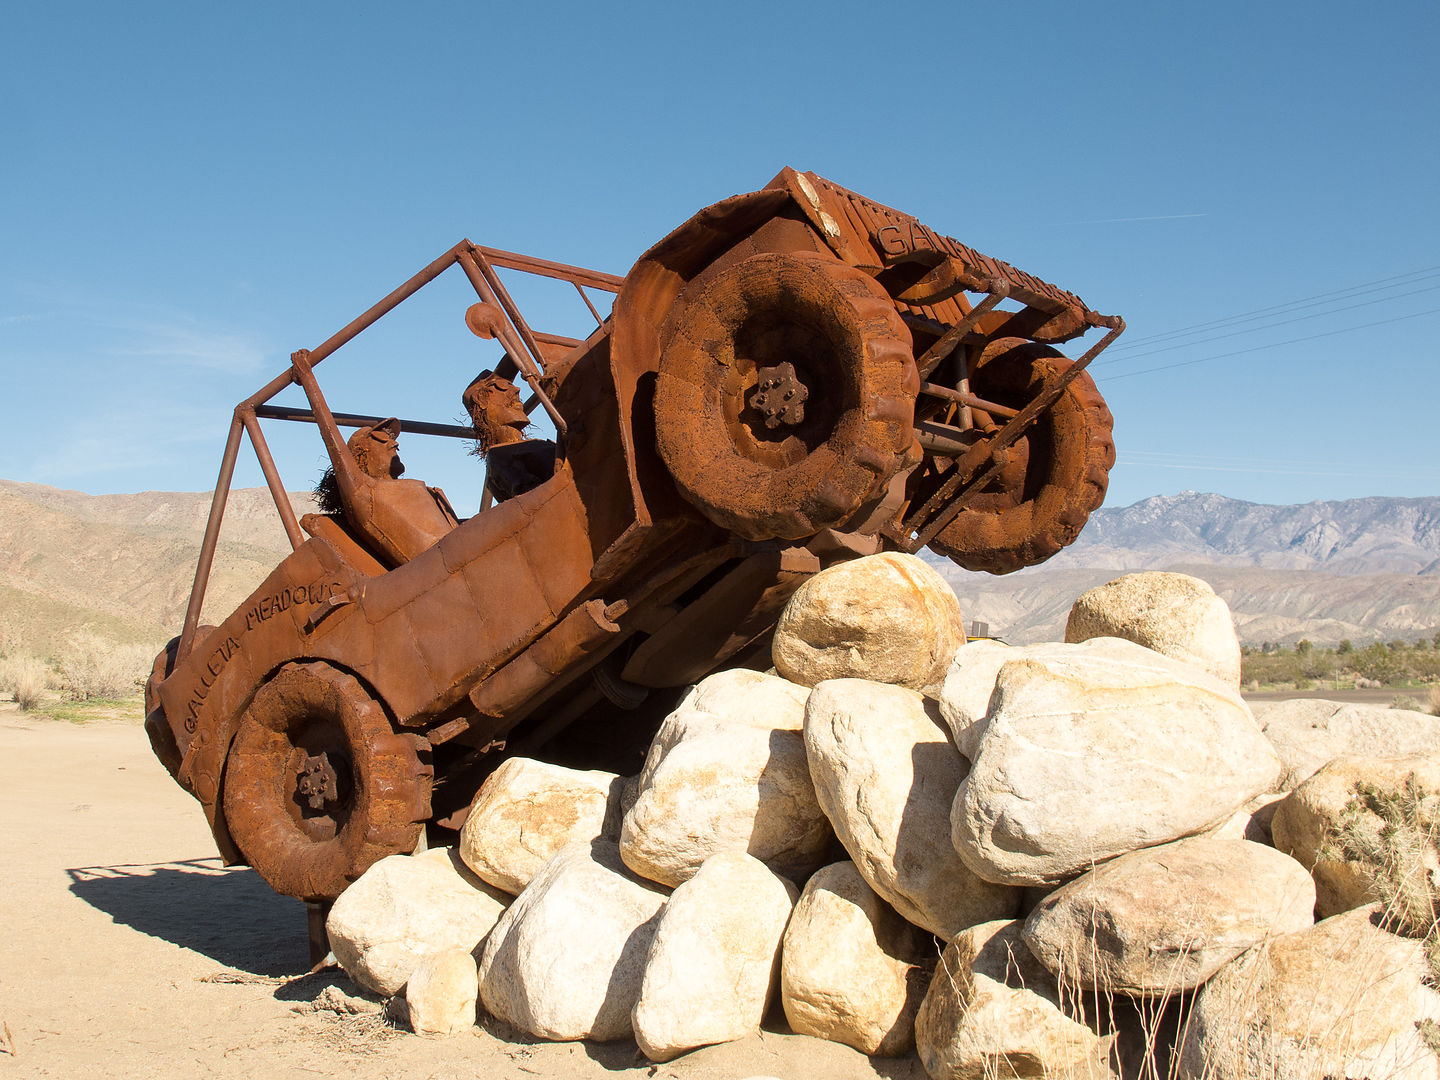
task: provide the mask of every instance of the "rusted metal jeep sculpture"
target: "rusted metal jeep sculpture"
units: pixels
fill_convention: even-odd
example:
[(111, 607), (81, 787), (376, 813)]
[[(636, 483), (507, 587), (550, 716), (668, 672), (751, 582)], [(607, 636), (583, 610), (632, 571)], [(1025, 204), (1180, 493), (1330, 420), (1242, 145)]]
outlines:
[[(803, 579), (829, 563), (863, 553), (929, 547), (969, 569), (1004, 573), (1045, 559), (1073, 540), (1103, 497), (1114, 455), (1110, 414), (1084, 367), (1124, 329), (1121, 318), (1095, 314), (1079, 298), (812, 174), (785, 169), (766, 188), (709, 206), (644, 254), (624, 279), (461, 242), (316, 349), (294, 353), (290, 368), (236, 407), (183, 630), (157, 660), (146, 694), (146, 727), (157, 755), (180, 784), (201, 802), (226, 863), (249, 863), (278, 893), (327, 901), (383, 855), (414, 850), (428, 822), (455, 828), (479, 783), (505, 753), (534, 752), (556, 736), (618, 737), (627, 717), (662, 712), (681, 687), (728, 663), (768, 666), (768, 640), (781, 607)], [(506, 348), (498, 375), (522, 378), (558, 433), (549, 477), (461, 522), (438, 491), (386, 473), (398, 431), (475, 438), (469, 427), (332, 414), (313, 374), (319, 362), (455, 263), (479, 294), (465, 321)], [(223, 624), (201, 628), (198, 621), (242, 431), (250, 437), (294, 550)], [(262, 417), (316, 423), (335, 469), (340, 512), (296, 519), (261, 431)], [(599, 324), (585, 341), (532, 331), (505, 288), (501, 268), (573, 283)], [(341, 437), (341, 425), (356, 427), (380, 449), (377, 469)], [(1073, 362), (1053, 347), (1097, 327), (1103, 337)], [(304, 388), (309, 410), (267, 404), (292, 382)], [(602, 317), (585, 290), (615, 293), (611, 315)]]

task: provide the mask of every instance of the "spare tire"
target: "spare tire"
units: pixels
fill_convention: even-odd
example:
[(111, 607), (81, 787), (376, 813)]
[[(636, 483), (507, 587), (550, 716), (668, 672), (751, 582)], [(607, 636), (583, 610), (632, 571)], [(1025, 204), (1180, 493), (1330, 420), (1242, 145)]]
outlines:
[(748, 540), (801, 539), (843, 522), (910, 461), (917, 380), (910, 335), (886, 292), (871, 277), (827, 254), (769, 252), (753, 255), (699, 282), (698, 295), (681, 294), (661, 330), (662, 347), (655, 397), (658, 449), (681, 494), (712, 521)]
[(432, 778), (428, 744), (421, 736), (394, 731), (384, 709), (353, 676), (322, 662), (287, 664), (260, 688), (243, 717), (225, 763), (223, 805), (228, 832), (247, 861), (275, 891), (310, 901), (332, 900), (376, 861), (388, 855), (413, 851), (429, 816)]
[[(1004, 468), (927, 545), (967, 569), (1001, 575), (1044, 561), (1075, 540), (1093, 511), (1102, 504), (1115, 458), (1112, 416), (1089, 373), (1082, 372), (1070, 382), (1052, 407), (1042, 414), (1007, 452)], [(1056, 349), (1019, 339), (1000, 339), (986, 347), (971, 378), (971, 389), (980, 397), (1018, 410), (1039, 395), (1045, 382), (1063, 375), (1073, 363)]]

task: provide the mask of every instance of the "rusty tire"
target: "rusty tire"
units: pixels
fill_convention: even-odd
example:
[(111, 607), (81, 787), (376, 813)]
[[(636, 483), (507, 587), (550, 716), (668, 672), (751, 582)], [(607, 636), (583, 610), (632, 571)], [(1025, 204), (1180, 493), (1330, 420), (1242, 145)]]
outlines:
[(380, 858), (413, 850), (429, 815), (432, 777), (428, 743), (419, 736), (394, 731), (384, 709), (354, 677), (326, 663), (287, 664), (257, 692), (238, 729), (225, 766), (223, 804), (228, 830), (246, 860), (275, 891), (307, 900), (330, 900)]
[[(683, 496), (717, 524), (747, 539), (800, 539), (841, 523), (901, 469), (912, 446), (914, 406), (918, 383), (909, 333), (884, 290), (867, 275), (828, 255), (768, 252), (751, 256), (714, 276), (694, 298), (681, 297), (664, 325), (655, 400), (657, 442), (662, 457)], [(754, 400), (762, 371), (788, 361), (806, 394), (802, 418), (790, 414), (771, 428)]]
[[(1069, 384), (1056, 402), (1016, 443), (1000, 476), (983, 490), (928, 545), (967, 569), (1002, 575), (1044, 561), (1075, 540), (1093, 511), (1102, 504), (1114, 460), (1113, 418), (1093, 380), (1084, 371)], [(986, 348), (971, 383), (978, 396), (1018, 409), (1038, 395), (1045, 380), (1062, 375), (1073, 363), (1055, 349), (1018, 339), (1001, 339)]]

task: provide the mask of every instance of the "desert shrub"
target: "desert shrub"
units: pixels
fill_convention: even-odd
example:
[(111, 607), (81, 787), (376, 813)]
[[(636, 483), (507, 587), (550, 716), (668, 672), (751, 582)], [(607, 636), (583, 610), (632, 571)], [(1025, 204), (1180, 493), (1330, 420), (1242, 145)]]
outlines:
[(1440, 857), (1440, 796), (1421, 787), (1412, 775), (1395, 791), (1364, 783), (1357, 784), (1335, 834), (1327, 839), (1327, 849), (1361, 868), (1384, 907), (1391, 930), (1424, 940), (1432, 980), (1440, 985), (1440, 888), (1428, 870)]
[(1426, 706), (1426, 711), (1433, 715), (1440, 716), (1440, 686), (1431, 686), (1429, 690)]
[(11, 693), (22, 711), (30, 711), (38, 705), (48, 681), (49, 670), (42, 660), (27, 652), (13, 652), (0, 659), (0, 692)]
[(1335, 671), (1335, 659), (1330, 653), (1312, 650), (1308, 650), (1299, 656), (1300, 670), (1306, 678), (1314, 680), (1329, 678)]
[(1301, 658), (1292, 653), (1282, 651), (1255, 653), (1242, 657), (1242, 680), (1246, 681), (1255, 680), (1261, 683), (1297, 683), (1303, 676)]
[(1422, 711), (1422, 703), (1412, 696), (1404, 694), (1395, 694), (1390, 701), (1389, 708), (1394, 709), (1418, 711)]
[(80, 632), (71, 637), (58, 660), (63, 690), (73, 700), (128, 697), (142, 689), (152, 660), (151, 651), (142, 645), (119, 645), (109, 642), (90, 632)]
[(1414, 676), (1421, 679), (1433, 679), (1440, 678), (1440, 651), (1431, 650), (1420, 652), (1415, 652), (1411, 654), (1409, 667)]
[(1360, 651), (1354, 658), (1354, 666), (1363, 677), (1382, 684), (1394, 680), (1402, 673), (1403, 665), (1401, 658), (1391, 649), (1382, 643), (1376, 642)]

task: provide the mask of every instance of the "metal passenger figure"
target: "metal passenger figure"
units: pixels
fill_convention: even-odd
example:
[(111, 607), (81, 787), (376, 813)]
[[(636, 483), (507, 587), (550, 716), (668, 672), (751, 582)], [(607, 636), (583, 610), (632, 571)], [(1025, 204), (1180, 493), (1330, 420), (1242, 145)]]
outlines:
[(487, 370), (475, 378), (462, 394), (462, 400), (475, 428), (478, 453), (487, 460), (486, 486), (497, 502), (512, 498), (538, 486), (554, 474), (557, 445), (546, 439), (527, 439), (524, 433), (530, 422), (522, 406), (518, 388), (510, 380)]

